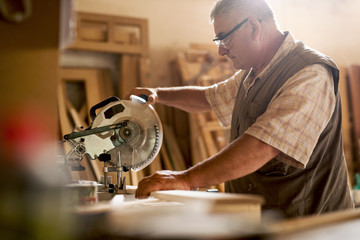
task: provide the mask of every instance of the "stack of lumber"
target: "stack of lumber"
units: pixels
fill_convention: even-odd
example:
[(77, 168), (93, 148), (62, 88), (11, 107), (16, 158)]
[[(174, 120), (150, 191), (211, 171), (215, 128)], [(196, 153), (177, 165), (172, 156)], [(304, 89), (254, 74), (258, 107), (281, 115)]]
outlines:
[[(181, 79), (182, 85), (190, 85), (207, 86), (224, 80), (234, 74), (234, 70), (230, 61), (226, 58), (218, 55), (215, 48), (212, 46), (204, 44), (191, 44), (190, 48), (186, 51), (178, 53), (176, 59), (177, 68)], [(190, 123), (191, 147), (191, 152), (192, 164), (195, 164), (215, 154), (227, 145), (229, 137), (229, 129), (224, 129), (219, 123), (213, 111), (205, 113), (195, 113), (189, 114)], [(223, 191), (222, 184), (216, 187), (221, 191)]]

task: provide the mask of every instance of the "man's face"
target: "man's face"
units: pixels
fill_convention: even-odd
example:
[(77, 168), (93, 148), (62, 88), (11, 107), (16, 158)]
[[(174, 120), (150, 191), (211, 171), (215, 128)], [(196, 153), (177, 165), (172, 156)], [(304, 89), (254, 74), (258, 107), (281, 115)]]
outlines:
[[(225, 45), (220, 44), (218, 51), (220, 55), (224, 56), (225, 55), (232, 60), (234, 68), (239, 69), (249, 69), (253, 66), (254, 56), (255, 51), (252, 51), (251, 32), (251, 28), (246, 20), (241, 26), (241, 27), (237, 29), (222, 41)], [(246, 19), (246, 15), (241, 21), (236, 21), (233, 13), (228, 15), (218, 16), (214, 19), (214, 30), (216, 37), (220, 37), (229, 32), (238, 24), (242, 21)]]

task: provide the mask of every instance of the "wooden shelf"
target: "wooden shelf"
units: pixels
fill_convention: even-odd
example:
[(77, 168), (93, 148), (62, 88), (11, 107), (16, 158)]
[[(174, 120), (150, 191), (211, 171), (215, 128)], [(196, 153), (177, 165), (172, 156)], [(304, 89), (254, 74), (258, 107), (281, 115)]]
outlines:
[(148, 44), (148, 23), (147, 19), (125, 17), (79, 12), (74, 13), (74, 25), (70, 27), (68, 37), (71, 38), (67, 47), (65, 48), (70, 49), (106, 52), (124, 54), (134, 54), (144, 56), (148, 56), (149, 47)]

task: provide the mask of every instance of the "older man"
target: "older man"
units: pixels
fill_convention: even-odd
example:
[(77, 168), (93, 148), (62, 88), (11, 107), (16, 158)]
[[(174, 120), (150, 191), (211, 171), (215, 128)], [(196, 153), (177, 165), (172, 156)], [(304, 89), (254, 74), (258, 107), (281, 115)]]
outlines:
[(193, 189), (225, 182), (226, 192), (260, 194), (266, 199), (264, 209), (277, 209), (283, 212), (285, 216), (292, 217), (352, 208), (353, 204), (347, 182), (347, 170), (342, 147), (340, 94), (338, 90), (339, 70), (331, 59), (295, 40), (289, 32), (283, 32), (279, 29), (272, 9), (265, 0), (217, 0), (211, 12), (211, 20), (214, 26), (215, 36), (214, 42), (219, 46), (219, 55), (225, 55), (231, 59), (234, 67), (241, 70), (229, 79), (209, 87), (139, 88), (133, 90), (130, 94), (145, 94), (149, 96), (149, 102), (169, 105), (191, 112), (207, 111), (213, 109), (221, 122), (225, 126), (231, 125), (231, 140), (229, 145), (217, 154), (185, 171), (178, 172), (170, 171), (162, 171), (143, 179), (138, 185), (137, 197), (147, 197), (151, 191), (171, 189)]

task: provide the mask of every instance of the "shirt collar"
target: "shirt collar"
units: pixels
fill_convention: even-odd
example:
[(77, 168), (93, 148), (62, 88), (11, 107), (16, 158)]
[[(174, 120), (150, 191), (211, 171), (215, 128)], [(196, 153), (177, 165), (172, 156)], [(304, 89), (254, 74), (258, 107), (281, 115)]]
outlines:
[(243, 86), (247, 92), (253, 85), (254, 85), (255, 81), (263, 76), (273, 69), (276, 65), (279, 62), (293, 50), (296, 46), (296, 41), (291, 33), (285, 30), (284, 35), (285, 33), (285, 38), (283, 42), (278, 50), (267, 66), (261, 71), (255, 79), (250, 77), (248, 77), (252, 74), (252, 69), (246, 71), (242, 70), (240, 70), (235, 74), (235, 78), (242, 82)]
[(279, 62), (293, 50), (296, 46), (296, 42), (293, 36), (290, 32), (286, 31), (285, 33), (284, 31), (285, 37), (285, 38), (283, 42), (278, 50), (272, 59), (266, 67), (258, 74), (257, 78), (260, 78), (266, 74)]

